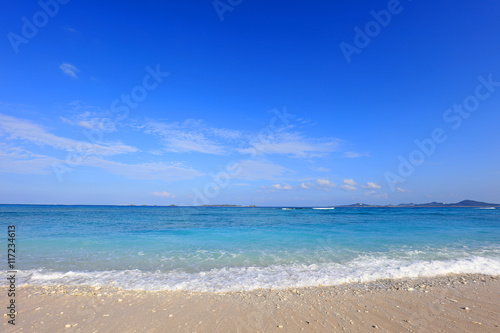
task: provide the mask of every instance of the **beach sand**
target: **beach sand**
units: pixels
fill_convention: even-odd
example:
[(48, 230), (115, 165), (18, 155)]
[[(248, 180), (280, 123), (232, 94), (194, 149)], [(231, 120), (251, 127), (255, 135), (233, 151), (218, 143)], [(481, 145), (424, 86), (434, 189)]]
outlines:
[[(43, 287), (23, 286), (17, 288), (16, 293), (17, 314), (15, 327), (7, 323), (9, 317), (3, 316), (2, 331), (9, 332), (222, 332), (500, 332), (500, 277), (480, 275), (448, 275), (443, 277), (393, 280), (383, 280), (362, 284), (347, 284), (331, 287), (318, 287), (277, 290), (258, 290), (243, 292), (209, 293), (178, 291), (149, 292), (145, 291), (131, 291), (109, 288), (58, 286)], [(7, 288), (2, 286), (2, 304), (8, 305)]]

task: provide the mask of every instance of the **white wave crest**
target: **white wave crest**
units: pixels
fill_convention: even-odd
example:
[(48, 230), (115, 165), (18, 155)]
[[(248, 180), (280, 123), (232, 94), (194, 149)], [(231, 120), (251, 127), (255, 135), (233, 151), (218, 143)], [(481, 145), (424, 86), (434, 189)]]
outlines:
[(500, 258), (470, 257), (472, 258), (438, 261), (409, 261), (381, 258), (362, 258), (343, 264), (334, 263), (305, 265), (275, 265), (263, 267), (239, 267), (215, 269), (193, 273), (177, 270), (166, 272), (159, 271), (151, 272), (136, 270), (80, 272), (55, 272), (42, 270), (20, 271), (19, 276), (24, 283), (39, 285), (60, 284), (73, 285), (111, 286), (139, 290), (181, 290), (217, 292), (251, 290), (261, 288), (268, 288), (279, 289), (315, 286), (322, 285), (327, 286), (353, 282), (366, 282), (388, 278), (405, 278), (428, 277), (452, 273), (461, 274), (471, 274), (475, 273), (493, 275), (500, 275)]

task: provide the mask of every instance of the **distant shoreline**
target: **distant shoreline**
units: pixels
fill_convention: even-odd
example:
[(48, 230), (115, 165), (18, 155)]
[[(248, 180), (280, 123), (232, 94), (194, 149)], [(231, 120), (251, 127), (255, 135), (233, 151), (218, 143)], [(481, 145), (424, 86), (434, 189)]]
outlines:
[(1, 203), (0, 206), (10, 206), (14, 205), (23, 206), (99, 206), (122, 207), (208, 207), (231, 208), (281, 208), (285, 207), (290, 208), (306, 209), (311, 208), (386, 208), (495, 208), (500, 207), (500, 204), (482, 202), (470, 200), (464, 200), (457, 203), (444, 203), (434, 202), (421, 204), (407, 203), (409, 204), (386, 205), (375, 205), (360, 203), (347, 205), (317, 206), (268, 206), (246, 205), (224, 204), (203, 205), (195, 206), (188, 206), (169, 204), (171, 205), (157, 205), (135, 204), (21, 204)]

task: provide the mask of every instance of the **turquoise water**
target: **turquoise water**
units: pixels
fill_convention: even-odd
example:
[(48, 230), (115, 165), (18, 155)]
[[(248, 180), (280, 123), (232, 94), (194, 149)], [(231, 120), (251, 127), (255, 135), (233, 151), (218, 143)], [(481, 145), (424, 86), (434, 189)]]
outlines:
[(262, 208), (173, 207), (77, 206), (0, 205), (0, 223), (7, 239), (7, 225), (16, 225), (17, 250), (16, 267), (23, 282), (36, 285), (55, 284), (67, 284), (112, 285), (129, 289), (219, 291), (328, 285), (388, 278), (428, 276), (450, 273), (471, 273), (500, 274), (500, 209), (440, 208), (338, 208), (333, 210)]

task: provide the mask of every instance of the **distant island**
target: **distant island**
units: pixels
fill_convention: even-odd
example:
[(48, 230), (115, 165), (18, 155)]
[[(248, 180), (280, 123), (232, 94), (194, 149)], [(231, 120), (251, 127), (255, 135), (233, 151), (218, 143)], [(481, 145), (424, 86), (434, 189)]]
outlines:
[[(454, 208), (452, 207), (461, 208), (486, 208), (491, 207), (493, 208), (500, 207), (500, 204), (482, 202), (478, 201), (470, 200), (465, 200), (455, 203), (432, 202), (419, 204), (413, 203), (403, 203), (395, 205), (391, 204), (387, 205), (375, 205), (362, 203), (358, 203), (346, 205), (333, 205), (328, 207), (343, 208), (372, 208), (376, 207), (387, 208), (405, 208), (409, 207), (422, 208)], [(196, 207), (232, 207), (236, 208), (259, 207), (264, 208), (269, 206), (246, 205), (226, 204), (205, 204)], [(170, 203), (169, 207), (177, 207), (179, 206)], [(139, 205), (131, 204), (128, 206), (137, 206)], [(299, 207), (302, 208), (311, 208), (309, 207)], [(148, 206), (146, 205), (140, 205), (143, 206)]]
[[(412, 203), (403, 203), (395, 205), (390, 204), (388, 205), (374, 205), (362, 203), (358, 203), (346, 205), (333, 205), (329, 207), (344, 208), (371, 208), (375, 207), (392, 208), (404, 208), (408, 207), (429, 208), (439, 207), (448, 208), (456, 207), (459, 208), (475, 207), (479, 208), (490, 207), (500, 207), (500, 204), (489, 203), (471, 200), (465, 200), (455, 203), (432, 202), (420, 204)], [(242, 205), (226, 204), (206, 204), (198, 206), (199, 207), (242, 207), (240, 208), (249, 207), (259, 207), (256, 205), (250, 205), (246, 206)], [(300, 207), (303, 208), (311, 208), (309, 207)], [(259, 206), (264, 208), (267, 206)]]
[(348, 208), (365, 207), (415, 207), (427, 208), (436, 207), (446, 207), (444, 208), (453, 207), (500, 207), (500, 204), (487, 203), (471, 200), (464, 200), (457, 203), (451, 203), (433, 202), (420, 204), (408, 203), (401, 204), (395, 205), (371, 205), (362, 203), (358, 203), (349, 205), (345, 205), (335, 206), (336, 207), (350, 207)]
[[(346, 205), (332, 205), (324, 208), (372, 208), (376, 207), (385, 208), (404, 208), (408, 207), (423, 208), (437, 208), (441, 207), (446, 208), (496, 208), (500, 207), (500, 204), (483, 202), (471, 200), (465, 200), (455, 203), (432, 202), (420, 204), (410, 203), (403, 203), (395, 205), (391, 204), (387, 205), (375, 205), (362, 203), (358, 203)], [(138, 205), (139, 204), (117, 205), (107, 205), (67, 204), (20, 204), (0, 203), (0, 206), (9, 205), (30, 205), (69, 206), (118, 206), (141, 207), (223, 207), (246, 208), (271, 208), (292, 207), (296, 209), (304, 209), (316, 207), (317, 206), (267, 206), (247, 205), (225, 204), (207, 204), (196, 206), (188, 206), (171, 204), (169, 205), (148, 205), (144, 204)]]

